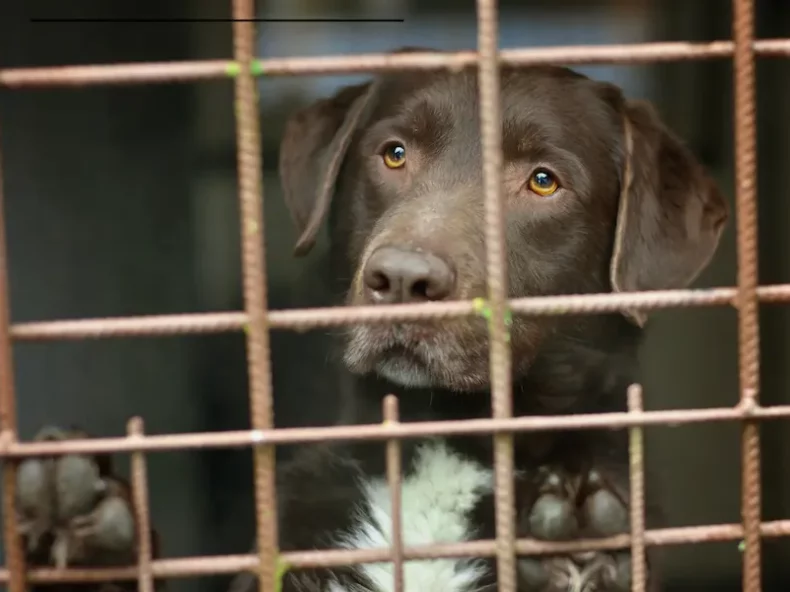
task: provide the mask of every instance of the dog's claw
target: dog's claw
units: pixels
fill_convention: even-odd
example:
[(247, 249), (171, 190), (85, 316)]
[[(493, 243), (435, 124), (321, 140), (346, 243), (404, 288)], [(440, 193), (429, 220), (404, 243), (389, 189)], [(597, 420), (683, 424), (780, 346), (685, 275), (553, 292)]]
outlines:
[(57, 505), (58, 517), (59, 521), (68, 521), (75, 517), (89, 513), (96, 503), (103, 488), (98, 466), (90, 457), (79, 455), (67, 455), (57, 461), (55, 473), (55, 492), (58, 501)]
[(630, 592), (632, 585), (632, 562), (629, 553), (620, 553), (613, 559), (611, 564), (601, 571), (600, 576), (604, 589), (614, 592)]
[(578, 535), (579, 524), (572, 498), (568, 490), (569, 486), (560, 472), (543, 469), (540, 473), (538, 489), (538, 495), (526, 517), (526, 528), (532, 535), (542, 539), (555, 541), (571, 539)]
[(523, 558), (518, 561), (518, 573), (522, 587), (526, 590), (537, 592), (582, 592), (584, 588), (584, 576), (572, 559), (557, 557), (547, 559)]
[(584, 582), (583, 575), (572, 560), (563, 558), (555, 558), (547, 561), (548, 569), (550, 573), (550, 579), (549, 590), (573, 592), (583, 592)]

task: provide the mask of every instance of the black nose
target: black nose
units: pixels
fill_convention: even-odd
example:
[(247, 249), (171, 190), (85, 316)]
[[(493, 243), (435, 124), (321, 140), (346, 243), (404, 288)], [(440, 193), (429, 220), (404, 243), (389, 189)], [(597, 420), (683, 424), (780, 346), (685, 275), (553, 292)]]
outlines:
[(432, 254), (407, 250), (391, 247), (380, 247), (370, 256), (363, 272), (364, 287), (367, 299), (372, 302), (388, 304), (443, 300), (448, 298), (454, 289), (455, 277), (451, 268), (444, 260)]

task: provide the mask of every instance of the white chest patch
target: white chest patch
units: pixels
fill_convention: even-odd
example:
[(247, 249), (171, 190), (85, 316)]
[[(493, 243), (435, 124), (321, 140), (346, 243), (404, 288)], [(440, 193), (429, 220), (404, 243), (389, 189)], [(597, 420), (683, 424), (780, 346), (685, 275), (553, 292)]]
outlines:
[[(481, 497), (493, 490), (493, 472), (488, 468), (452, 452), (443, 441), (432, 441), (419, 448), (412, 472), (402, 483), (401, 503), (402, 507), (402, 539), (404, 547), (441, 543), (461, 542), (473, 539), (475, 534), (469, 521), (469, 514)], [(404, 592), (474, 592), (486, 569), (482, 562), (472, 559), (442, 559), (403, 562)], [(347, 549), (384, 548), (390, 546), (393, 539), (392, 530), (391, 496), (385, 479), (375, 479), (363, 485), (372, 512), (372, 520), (361, 512), (353, 530), (338, 537), (339, 546)], [(393, 563), (359, 565), (358, 569), (374, 584), (374, 592), (393, 592)], [(335, 586), (328, 592), (357, 592)]]

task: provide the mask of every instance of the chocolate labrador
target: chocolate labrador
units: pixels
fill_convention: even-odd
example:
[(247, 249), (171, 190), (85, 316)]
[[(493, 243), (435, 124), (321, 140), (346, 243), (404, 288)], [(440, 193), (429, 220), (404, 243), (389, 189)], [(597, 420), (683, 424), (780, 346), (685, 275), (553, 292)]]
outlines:
[[(501, 72), (503, 187), (510, 297), (683, 288), (693, 281), (713, 257), (729, 211), (712, 179), (648, 104), (626, 99), (618, 88), (560, 67), (503, 67)], [(280, 171), (285, 197), (300, 235), (296, 253), (309, 252), (324, 221), (329, 225), (333, 289), (345, 295), (345, 303), (370, 305), (468, 299), (486, 296), (484, 209), (477, 75), (472, 68), (460, 71), (391, 73), (345, 89), (292, 115), (281, 144)], [(353, 326), (339, 334), (344, 393), (353, 405), (343, 418), (349, 423), (380, 423), (382, 396), (397, 393), (403, 422), (490, 417), (488, 336), (485, 319), (476, 317)], [(624, 410), (627, 386), (638, 380), (637, 351), (647, 317), (642, 311), (626, 310), (621, 313), (535, 318), (515, 316), (509, 329), (513, 358), (513, 407), (517, 415), (573, 414)], [(624, 432), (586, 431), (515, 437), (516, 535), (554, 541), (613, 535), (629, 530), (627, 440)], [(279, 528), (281, 550), (380, 548), (392, 543), (391, 506), (382, 443), (354, 443), (305, 448), (278, 472)], [(405, 546), (494, 538), (494, 479), (491, 437), (428, 438), (403, 443), (402, 531)], [(624, 552), (518, 558), (518, 590), (553, 592), (629, 591), (631, 558)], [(404, 564), (404, 592), (477, 592), (497, 589), (497, 571), (493, 557), (409, 561)], [(282, 589), (289, 592), (388, 592), (394, 588), (391, 563), (328, 569), (295, 570), (285, 575)], [(254, 577), (242, 575), (232, 585), (233, 592), (257, 589)], [(660, 589), (653, 558), (648, 557), (651, 590)]]
[[(728, 217), (728, 208), (712, 179), (648, 104), (626, 99), (619, 88), (559, 67), (503, 67), (501, 74), (503, 182), (510, 297), (685, 288), (710, 261)], [(473, 68), (460, 72), (416, 72), (387, 74), (343, 90), (292, 115), (281, 144), (280, 172), (287, 203), (300, 234), (296, 252), (308, 252), (324, 219), (328, 217), (332, 274), (350, 306), (473, 299), (486, 296), (484, 207), (477, 76)], [(345, 383), (355, 407), (350, 423), (378, 423), (382, 396), (393, 391), (399, 396), (402, 422), (490, 417), (488, 327), (483, 318), (354, 325), (341, 336), (342, 360), (353, 378)], [(621, 314), (513, 319), (509, 334), (513, 354), (514, 408), (517, 415), (568, 414), (624, 410), (627, 386), (637, 380), (637, 350), (647, 315), (628, 309)], [(552, 540), (607, 536), (629, 530), (627, 441), (625, 432), (585, 432), (516, 437), (515, 450), (518, 535)], [(391, 541), (390, 505), (381, 445), (353, 444), (307, 451), (281, 474), (281, 543), (283, 549), (386, 547)], [(494, 485), (491, 437), (428, 439), (404, 444), (403, 539), (406, 546), (494, 537)], [(630, 590), (630, 561), (627, 553), (585, 553), (570, 557), (523, 558), (518, 561), (519, 590), (576, 591)], [(404, 578), (406, 592), (470, 592), (497, 588), (494, 560), (467, 558), (405, 563)], [(394, 584), (391, 563), (294, 573), (286, 581), (287, 590), (390, 592)], [(650, 586), (660, 586), (652, 568)]]

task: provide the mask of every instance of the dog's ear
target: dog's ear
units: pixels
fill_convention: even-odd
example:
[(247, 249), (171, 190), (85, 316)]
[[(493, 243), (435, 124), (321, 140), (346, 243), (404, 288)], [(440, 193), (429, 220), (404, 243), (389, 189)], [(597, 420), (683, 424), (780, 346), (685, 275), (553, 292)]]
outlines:
[(286, 203), (299, 235), (295, 248), (296, 256), (307, 254), (313, 246), (322, 223), (328, 212), (334, 191), (336, 179), (354, 133), (375, 91), (373, 82), (343, 88), (331, 98), (320, 100), (292, 115), (287, 122), (280, 146), (279, 163), (279, 173)]
[[(709, 263), (717, 247), (729, 214), (728, 206), (715, 183), (685, 145), (665, 127), (652, 107), (648, 103), (637, 101), (623, 101), (620, 106), (623, 117), (624, 148), (621, 190), (610, 276), (614, 292), (626, 292), (646, 290), (679, 289), (687, 287)], [(630, 310), (626, 315), (639, 326), (644, 326), (648, 316), (643, 312)]]

